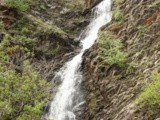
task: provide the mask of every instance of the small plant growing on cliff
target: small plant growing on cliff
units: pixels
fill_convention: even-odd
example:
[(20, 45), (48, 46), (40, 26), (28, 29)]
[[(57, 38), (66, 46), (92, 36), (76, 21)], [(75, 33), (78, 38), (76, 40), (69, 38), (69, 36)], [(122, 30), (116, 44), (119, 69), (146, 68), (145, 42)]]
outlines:
[(35, 26), (37, 26), (37, 29), (35, 34), (40, 35), (52, 34), (57, 37), (61, 37), (65, 35), (65, 32), (60, 28), (54, 24), (52, 23), (46, 23), (40, 19), (34, 18), (36, 17), (29, 15), (31, 16), (28, 16), (29, 21), (32, 21)]
[(138, 31), (138, 36), (139, 38), (143, 38), (145, 36), (149, 30), (148, 26), (139, 26), (137, 27)]
[(27, 36), (21, 35), (17, 35), (15, 38), (17, 42), (23, 46), (24, 46), (29, 49), (32, 50), (35, 46), (36, 45), (34, 40), (26, 37)]
[(126, 75), (128, 75), (134, 73), (135, 68), (136, 64), (132, 62), (130, 64), (129, 62), (126, 70)]
[(21, 12), (24, 12), (28, 9), (31, 2), (31, 0), (5, 0), (6, 4), (11, 7), (16, 9)]
[(100, 32), (99, 37), (99, 44), (98, 42), (99, 48), (99, 57), (105, 62), (111, 65), (115, 64), (119, 66), (119, 67), (123, 67), (126, 60), (126, 56), (128, 56), (120, 50), (122, 46), (122, 45), (118, 39), (112, 39), (112, 37), (110, 35), (103, 32)]
[(0, 32), (2, 32), (4, 28), (3, 22), (1, 20), (0, 22)]
[(113, 12), (113, 16), (116, 22), (117, 21), (118, 22), (122, 20), (123, 18), (123, 13), (120, 9), (120, 6), (121, 0), (114, 0), (114, 2), (116, 6), (115, 10)]
[(144, 107), (149, 107), (147, 108), (151, 111), (155, 110), (155, 109), (160, 107), (160, 75), (157, 71), (153, 71), (155, 72), (152, 72), (151, 77), (151, 82), (146, 84), (143, 91), (142, 92), (138, 97), (136, 100), (136, 103), (137, 101), (140, 105), (140, 109)]
[(118, 22), (122, 20), (123, 18), (123, 14), (121, 10), (117, 7), (113, 12), (114, 19)]
[(58, 55), (62, 50), (61, 48), (52, 48), (54, 49), (50, 49), (47, 54), (47, 55), (52, 56)]
[(121, 0), (114, 0), (115, 4), (118, 5), (121, 3)]

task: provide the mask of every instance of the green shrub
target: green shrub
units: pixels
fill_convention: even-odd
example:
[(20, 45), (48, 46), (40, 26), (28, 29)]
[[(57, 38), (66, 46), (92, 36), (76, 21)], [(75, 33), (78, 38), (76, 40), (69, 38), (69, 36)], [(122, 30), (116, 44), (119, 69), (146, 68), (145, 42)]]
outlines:
[(62, 7), (63, 5), (64, 9), (65, 7), (69, 10), (75, 9), (79, 9), (83, 10), (84, 6), (84, 1), (82, 0), (77, 0), (75, 3), (74, 0), (59, 0), (58, 3), (59, 1), (59, 5), (60, 3)]
[(40, 24), (40, 26), (38, 28), (37, 34), (45, 35), (48, 34), (52, 35), (50, 34), (54, 35), (54, 36), (59, 38), (60, 37), (66, 36), (65, 35), (66, 33), (60, 28), (57, 26), (53, 24), (47, 24), (39, 20)]
[(149, 30), (149, 27), (147, 26), (139, 26), (137, 27), (138, 31), (138, 36), (139, 38), (143, 38), (145, 35), (145, 33), (146, 35)]
[(9, 59), (10, 58), (6, 55), (7, 49), (9, 47), (6, 47), (10, 45), (8, 38), (8, 36), (9, 35), (5, 34), (3, 39), (0, 44), (0, 62), (3, 61), (5, 61)]
[(113, 12), (113, 16), (116, 21), (118, 22), (122, 20), (123, 18), (123, 13), (120, 9), (120, 6), (121, 0), (114, 0), (116, 7)]
[(23, 72), (20, 74), (17, 73), (13, 70), (11, 70), (7, 69), (4, 65), (0, 63), (0, 109), (0, 118), (3, 120), (38, 120), (40, 117), (42, 112), (41, 109), (44, 105), (46, 101), (47, 97), (46, 93), (46, 89), (48, 86), (48, 85), (45, 81), (40, 79), (38, 76), (38, 75), (32, 68), (29, 64), (28, 62), (24, 62), (23, 67)]
[(55, 49), (50, 49), (47, 54), (47, 55), (52, 56), (54, 56), (60, 53), (62, 50), (61, 48), (53, 48)]
[(66, 1), (62, 2), (66, 4), (63, 6), (67, 7), (67, 8), (72, 10), (73, 9), (78, 9), (83, 10), (84, 6), (84, 2), (81, 0), (77, 0), (79, 1), (73, 2), (69, 1), (71, 2)]
[(21, 45), (26, 47), (26, 48), (30, 49), (30, 50), (34, 48), (36, 44), (34, 40), (26, 37), (26, 36), (17, 35), (15, 38), (16, 41), (20, 43), (18, 44), (22, 44)]
[(155, 109), (160, 107), (160, 74), (155, 71), (153, 73), (152, 71), (151, 78), (151, 82), (146, 84), (143, 91), (141, 93), (136, 100), (136, 102), (137, 102), (141, 105), (138, 107), (142, 108), (147, 106), (148, 108), (153, 110), (154, 111)]
[(118, 65), (119, 67), (123, 67), (126, 60), (126, 56), (128, 56), (122, 52), (121, 52), (120, 48), (121, 50), (122, 45), (118, 39), (112, 39), (111, 36), (110, 36), (103, 32), (100, 32), (99, 36), (99, 40), (98, 44), (99, 46), (99, 56), (103, 61), (104, 62), (111, 65), (114, 64)]
[(34, 33), (31, 33), (31, 34), (35, 33), (33, 34), (37, 36), (42, 35), (46, 35), (50, 34), (50, 35), (52, 34), (57, 37), (61, 37), (65, 35), (66, 33), (60, 28), (54, 24), (52, 23), (46, 23), (40, 19), (37, 19), (36, 17), (29, 15), (24, 19), (28, 19), (29, 22), (33, 22), (33, 27), (32, 25), (30, 29), (34, 30), (36, 30), (32, 32)]
[(30, 32), (29, 27), (25, 27), (25, 26), (21, 28), (19, 32), (22, 36), (23, 35), (29, 36), (31, 31)]
[(121, 0), (114, 0), (115, 4), (118, 5), (121, 3)]
[[(5, 32), (4, 37), (0, 45), (0, 62), (6, 61), (10, 61), (15, 58), (16, 58), (18, 59), (14, 62), (19, 62), (21, 61), (22, 63), (21, 58), (28, 58), (30, 55), (30, 57), (33, 56), (33, 52), (31, 51), (32, 47), (33, 44), (34, 46), (34, 41), (33, 43), (32, 39), (27, 38), (20, 36), (20, 38), (18, 39), (13, 38), (6, 33)], [(11, 43), (10, 43), (9, 39), (15, 39), (13, 40), (17, 43), (14, 45)], [(22, 55), (19, 55), (20, 54)]]
[(0, 22), (0, 32), (3, 32), (4, 26), (3, 22), (1, 20)]
[(134, 73), (135, 68), (136, 64), (132, 62), (130, 63), (128, 63), (126, 70), (126, 75), (128, 75)]
[[(38, 77), (38, 75), (32, 68), (29, 64), (31, 64), (27, 61), (24, 61), (24, 58), (28, 58), (28, 53), (31, 54), (27, 48), (22, 45), (17, 45), (10, 42), (10, 38), (11, 39), (15, 41), (15, 38), (12, 38), (9, 34), (5, 33), (4, 32), (4, 37), (0, 45), (0, 119), (5, 120), (39, 120), (40, 116), (41, 116), (42, 112), (41, 108), (43, 107), (47, 99), (47, 95), (46, 93), (49, 86), (49, 85), (46, 81), (42, 80)], [(20, 42), (26, 43), (30, 45), (30, 40), (24, 37), (20, 36)], [(21, 39), (24, 38), (25, 40)], [(14, 43), (17, 43), (17, 39), (16, 42)], [(17, 65), (18, 62), (18, 67)]]
[(27, 11), (27, 9), (28, 9), (31, 2), (31, 0), (5, 0), (7, 5), (18, 10), (18, 11), (23, 12)]
[(113, 12), (114, 19), (118, 22), (122, 20), (123, 18), (123, 14), (121, 10), (117, 7)]

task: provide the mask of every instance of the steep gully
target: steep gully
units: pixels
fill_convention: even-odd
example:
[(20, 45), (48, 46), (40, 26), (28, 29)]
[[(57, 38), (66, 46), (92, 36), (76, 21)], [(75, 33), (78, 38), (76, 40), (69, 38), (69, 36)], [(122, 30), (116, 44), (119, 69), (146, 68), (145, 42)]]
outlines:
[(77, 55), (71, 60), (64, 65), (57, 73), (54, 79), (58, 79), (62, 82), (58, 89), (58, 91), (55, 96), (51, 104), (50, 110), (48, 116), (47, 114), (47, 119), (54, 120), (76, 120), (76, 113), (85, 102), (83, 98), (83, 94), (81, 90), (81, 83), (83, 76), (81, 71), (80, 70), (81, 65), (82, 61), (82, 57), (85, 51), (86, 50), (90, 48), (95, 42), (98, 36), (98, 32), (101, 27), (107, 23), (110, 22), (112, 14), (111, 13), (111, 0), (104, 0), (92, 9), (92, 14), (93, 16), (90, 23), (81, 35), (80, 34), (82, 48), (79, 53), (78, 55)]

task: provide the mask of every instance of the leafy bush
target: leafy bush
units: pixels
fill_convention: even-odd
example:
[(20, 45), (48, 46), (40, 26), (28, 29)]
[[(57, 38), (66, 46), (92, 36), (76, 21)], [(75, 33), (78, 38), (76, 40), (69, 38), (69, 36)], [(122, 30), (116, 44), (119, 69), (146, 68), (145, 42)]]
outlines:
[(44, 35), (47, 34), (52, 34), (56, 37), (63, 37), (65, 34), (65, 32), (61, 29), (55, 25), (53, 24), (45, 24), (45, 23), (41, 21), (41, 23), (39, 24), (41, 24), (38, 28), (38, 32), (37, 30), (38, 34)]
[(6, 35), (8, 34), (4, 35), (4, 37), (1, 42), (0, 45), (0, 62), (3, 61), (7, 60), (10, 58), (6, 55), (7, 49), (9, 47), (6, 47), (10, 44), (8, 40), (8, 35)]
[(20, 74), (16, 73), (14, 70), (10, 70), (6, 68), (3, 64), (0, 64), (0, 110), (0, 118), (3, 120), (13, 120), (11, 119), (18, 120), (35, 120), (39, 119), (40, 116), (42, 111), (41, 110), (42, 106), (44, 106), (45, 101), (47, 97), (46, 94), (46, 89), (48, 85), (45, 81), (40, 79), (37, 74), (31, 67), (28, 62), (25, 62), (23, 65), (23, 72)]
[(121, 3), (121, 0), (114, 0), (115, 4), (118, 5)]
[(113, 16), (116, 21), (118, 22), (122, 20), (123, 18), (123, 13), (120, 9), (120, 6), (121, 0), (114, 0), (116, 7), (113, 12)]
[[(14, 45), (10, 42), (9, 38), (10, 39), (14, 39), (6, 33), (5, 33), (2, 41), (0, 45), (0, 62), (8, 61), (12, 61), (13, 63), (15, 62), (20, 64), (21, 61), (22, 63), (21, 59), (28, 58), (30, 55), (30, 57), (33, 56), (33, 53), (31, 53), (31, 47), (30, 49), (28, 45), (27, 47), (27, 43), (29, 43), (29, 41), (25, 42), (27, 41), (19, 41), (16, 39), (14, 40), (18, 43)], [(16, 57), (16, 61), (14, 60)], [(21, 40), (22, 40), (24, 39), (19, 39)]]
[[(47, 100), (47, 96), (46, 91), (49, 86), (49, 84), (39, 78), (37, 73), (33, 70), (28, 61), (26, 61), (21, 63), (19, 59), (23, 58), (27, 56), (28, 56), (28, 49), (19, 45), (14, 45), (10, 42), (11, 36), (9, 36), (6, 32), (0, 46), (0, 118), (3, 120), (37, 120), (40, 118), (41, 114), (41, 109), (44, 105), (46, 100)], [(19, 66), (16, 66), (15, 61)], [(17, 72), (17, 67), (18, 67), (19, 72), (18, 70)], [(16, 57), (16, 61), (14, 60)]]
[(129, 63), (127, 65), (126, 71), (126, 75), (128, 75), (134, 73), (135, 68), (136, 64), (133, 62)]
[(103, 61), (104, 62), (111, 65), (114, 64), (118, 65), (119, 67), (123, 67), (126, 60), (126, 56), (128, 56), (122, 52), (121, 52), (120, 48), (121, 50), (122, 45), (118, 39), (112, 39), (111, 36), (110, 36), (103, 32), (100, 32), (99, 36), (99, 40), (98, 44), (99, 46), (99, 56)]
[(16, 41), (20, 43), (18, 44), (22, 44), (21, 45), (26, 47), (26, 48), (30, 49), (30, 50), (34, 48), (35, 46), (36, 45), (34, 40), (26, 37), (26, 36), (17, 35), (15, 38)]
[(3, 22), (1, 20), (0, 22), (0, 32), (2, 32), (4, 28)]
[(75, 3), (74, 0), (59, 0), (58, 2), (61, 6), (65, 7), (69, 10), (76, 9), (81, 9), (81, 11), (84, 7), (84, 1), (82, 0), (77, 0)]
[(84, 6), (84, 2), (81, 0), (79, 0), (75, 2), (68, 2), (70, 1), (67, 2), (66, 0), (62, 3), (65, 3), (65, 7), (67, 7), (69, 9), (79, 9), (83, 10)]
[[(33, 24), (33, 26), (30, 26), (30, 30), (31, 29), (34, 31), (30, 34), (33, 34), (37, 36), (42, 35), (40, 36), (45, 35), (50, 35), (48, 34), (52, 35), (51, 34), (57, 37), (60, 37), (65, 36), (66, 33), (60, 28), (54, 24), (52, 23), (46, 23), (40, 19), (37, 19), (36, 17), (29, 15), (25, 18), (25, 22), (27, 18), (28, 21), (25, 23), (30, 22), (34, 23)], [(28, 27), (28, 24), (27, 24), (24, 26)], [(22, 21), (23, 23), (24, 18)]]
[(147, 33), (149, 31), (149, 27), (147, 26), (139, 26), (137, 27), (138, 31), (138, 36), (139, 38), (143, 38)]
[(7, 5), (11, 7), (16, 9), (21, 12), (25, 12), (28, 8), (31, 2), (31, 0), (5, 0)]
[(123, 18), (123, 14), (121, 10), (117, 7), (113, 12), (114, 19), (118, 22), (122, 20)]
[(154, 71), (151, 76), (151, 82), (146, 84), (144, 89), (141, 94), (140, 94), (136, 100), (140, 105), (140, 108), (142, 108), (146, 106), (150, 109), (152, 108), (152, 110), (155, 110), (155, 108), (159, 108), (160, 106), (160, 74), (156, 71)]
[(47, 54), (47, 55), (52, 56), (54, 56), (60, 53), (62, 50), (61, 48), (53, 48), (55, 49), (50, 49)]

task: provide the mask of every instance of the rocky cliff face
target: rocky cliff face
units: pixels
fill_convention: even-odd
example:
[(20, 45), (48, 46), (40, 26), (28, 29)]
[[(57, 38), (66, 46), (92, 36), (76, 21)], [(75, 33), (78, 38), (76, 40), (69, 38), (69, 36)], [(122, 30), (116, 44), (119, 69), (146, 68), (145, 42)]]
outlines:
[[(107, 25), (102, 28), (102, 30), (106, 40), (108, 36), (112, 43), (116, 43), (120, 40), (121, 47), (113, 44), (109, 45), (114, 47), (114, 49), (108, 49), (116, 55), (120, 56), (110, 59), (111, 61), (107, 61), (108, 57), (114, 57), (107, 54), (109, 56), (100, 57), (108, 50), (105, 45), (102, 47), (100, 42), (102, 38), (100, 37), (96, 44), (90, 49), (85, 52), (82, 69), (84, 74), (83, 89), (85, 93), (86, 103), (84, 107), (84, 115), (80, 118), (83, 120), (153, 120), (160, 117), (159, 113), (160, 113), (159, 106), (155, 104), (150, 108), (147, 106), (140, 108), (137, 106), (141, 105), (135, 101), (143, 89), (146, 82), (150, 82), (152, 71), (160, 72), (160, 0), (113, 0), (113, 18), (110, 24)], [(54, 76), (55, 71), (59, 69), (68, 59), (74, 55), (75, 48), (77, 49), (78, 42), (73, 40), (88, 23), (88, 14), (91, 8), (98, 4), (102, 0), (77, 0), (75, 3), (75, 0), (35, 0), (26, 13), (21, 13), (14, 8), (9, 7), (5, 4), (4, 0), (0, 0), (0, 43), (7, 37), (10, 43), (7, 47), (8, 51), (4, 49), (5, 55), (9, 56), (9, 62), (6, 66), (11, 69), (15, 70), (18, 74), (23, 71), (22, 64), (25, 60), (30, 60), (33, 67), (39, 74), (42, 78), (50, 82)], [(84, 11), (84, 2), (86, 2), (87, 9)], [(26, 49), (19, 49), (21, 48), (27, 48), (28, 53), (26, 53)], [(117, 54), (112, 50), (116, 50)]]
[(83, 67), (82, 67), (84, 75), (83, 87), (86, 92), (86, 106), (84, 114), (83, 120), (151, 120), (155, 119), (159, 117), (159, 109), (154, 110), (150, 111), (146, 106), (140, 109), (138, 109), (139, 104), (135, 102), (136, 99), (143, 89), (145, 83), (150, 81), (151, 72), (155, 70), (160, 71), (160, 30), (159, 32), (160, 24), (160, 2), (157, 0), (123, 0), (121, 1), (115, 0), (113, 4), (113, 18), (111, 23), (103, 27), (102, 30), (105, 34), (109, 34), (112, 41), (113, 42), (119, 39), (122, 45), (120, 49), (123, 53), (127, 54), (127, 57), (123, 64), (125, 66), (120, 66), (115, 62), (112, 64), (105, 62), (99, 57), (102, 52), (98, 42), (89, 50), (85, 52), (84, 58)]

